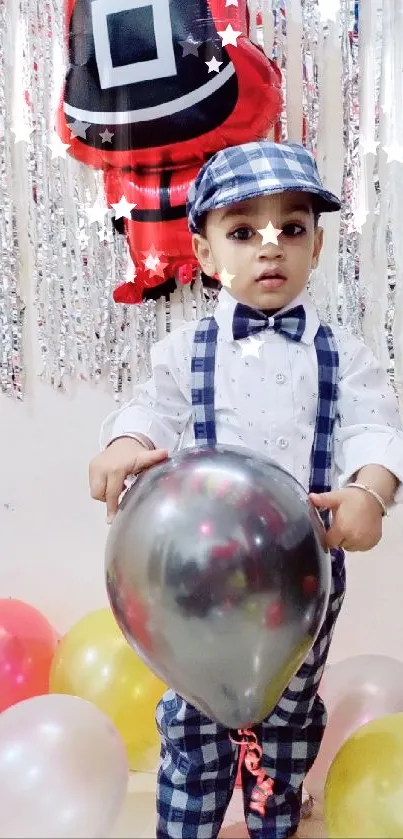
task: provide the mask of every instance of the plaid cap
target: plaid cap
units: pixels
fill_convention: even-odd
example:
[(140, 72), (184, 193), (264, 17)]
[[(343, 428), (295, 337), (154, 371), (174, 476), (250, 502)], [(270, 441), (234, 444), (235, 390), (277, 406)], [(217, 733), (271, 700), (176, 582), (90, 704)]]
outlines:
[(189, 228), (194, 233), (200, 233), (203, 216), (213, 209), (220, 208), (262, 195), (270, 195), (287, 191), (297, 191), (311, 194), (313, 198), (313, 210), (318, 213), (338, 211), (341, 205), (339, 199), (324, 188), (313, 155), (299, 143), (280, 144), (264, 140), (230, 147), (219, 151), (204, 164), (190, 188), (187, 200), (187, 211)]

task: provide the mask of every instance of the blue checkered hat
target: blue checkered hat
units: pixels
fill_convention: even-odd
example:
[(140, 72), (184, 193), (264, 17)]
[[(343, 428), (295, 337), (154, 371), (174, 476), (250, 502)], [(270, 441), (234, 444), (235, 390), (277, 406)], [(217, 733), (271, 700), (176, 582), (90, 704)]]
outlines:
[(201, 169), (189, 191), (187, 203), (188, 224), (191, 232), (200, 233), (203, 218), (209, 211), (262, 195), (269, 195), (292, 190), (312, 194), (314, 211), (320, 213), (340, 210), (340, 200), (324, 188), (313, 156), (305, 147), (298, 143), (280, 144), (269, 141), (260, 141), (230, 147), (216, 153)]

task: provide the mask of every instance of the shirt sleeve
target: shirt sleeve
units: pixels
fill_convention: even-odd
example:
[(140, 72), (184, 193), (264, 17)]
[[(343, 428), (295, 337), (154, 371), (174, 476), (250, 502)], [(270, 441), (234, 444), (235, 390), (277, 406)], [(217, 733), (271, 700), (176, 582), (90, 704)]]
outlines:
[(150, 439), (156, 448), (164, 448), (171, 455), (178, 446), (182, 434), (191, 416), (192, 409), (187, 365), (191, 365), (186, 334), (179, 329), (153, 346), (151, 353), (152, 375), (148, 381), (135, 387), (132, 399), (124, 406), (107, 417), (102, 425), (100, 435), (100, 447), (104, 448), (117, 437), (144, 434)]
[(397, 399), (386, 372), (366, 345), (352, 336), (344, 334), (340, 345), (340, 371), (338, 412), (339, 416), (335, 434), (335, 462), (341, 487), (346, 485), (362, 467), (373, 464), (385, 467), (401, 482), (396, 495), (396, 502), (403, 502), (403, 434)]

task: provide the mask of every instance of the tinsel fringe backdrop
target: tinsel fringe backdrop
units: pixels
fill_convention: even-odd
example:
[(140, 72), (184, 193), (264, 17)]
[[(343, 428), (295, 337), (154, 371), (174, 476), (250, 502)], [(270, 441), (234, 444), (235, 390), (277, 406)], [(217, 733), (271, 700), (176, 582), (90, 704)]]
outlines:
[[(101, 175), (69, 158), (54, 132), (54, 119), (64, 75), (63, 0), (0, 0), (0, 379), (2, 392), (23, 399), (26, 378), (39, 374), (48, 383), (64, 391), (76, 379), (92, 382), (108, 379), (117, 399), (127, 394), (132, 383), (148, 373), (151, 344), (184, 319), (196, 318), (215, 303), (200, 286), (179, 288), (168, 300), (149, 301), (139, 306), (125, 307), (113, 303), (112, 290), (132, 274), (124, 237), (113, 234), (110, 212), (105, 212), (104, 221), (92, 221), (87, 209), (104, 200)], [(326, 219), (326, 242), (320, 271), (312, 278), (313, 293), (324, 318), (335, 318), (368, 341), (393, 376), (398, 392), (403, 394), (403, 248), (399, 204), (403, 195), (403, 0), (250, 0), (252, 38), (282, 67), (284, 90), (283, 139), (302, 140), (314, 151), (327, 186), (344, 198), (342, 216)], [(254, 25), (260, 10), (263, 26)]]

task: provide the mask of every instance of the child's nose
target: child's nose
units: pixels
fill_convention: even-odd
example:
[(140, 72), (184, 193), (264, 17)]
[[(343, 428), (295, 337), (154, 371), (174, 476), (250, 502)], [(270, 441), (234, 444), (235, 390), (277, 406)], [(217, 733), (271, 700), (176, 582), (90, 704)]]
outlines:
[(283, 249), (281, 244), (281, 240), (279, 239), (277, 244), (271, 242), (261, 243), (259, 247), (259, 259), (265, 260), (269, 259), (277, 260), (283, 257)]

